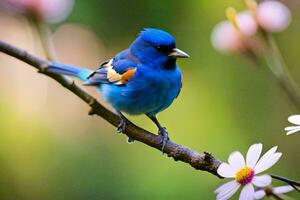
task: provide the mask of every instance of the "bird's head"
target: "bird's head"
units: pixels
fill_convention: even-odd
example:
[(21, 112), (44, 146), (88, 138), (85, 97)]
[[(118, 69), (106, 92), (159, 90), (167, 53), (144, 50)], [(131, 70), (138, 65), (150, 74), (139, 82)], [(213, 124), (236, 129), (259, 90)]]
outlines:
[(137, 39), (134, 41), (130, 47), (131, 52), (138, 58), (141, 63), (158, 66), (167, 67), (171, 67), (175, 66), (176, 58), (188, 58), (189, 56), (188, 54), (176, 48), (175, 40), (170, 34), (164, 31), (157, 29), (151, 28), (147, 28), (142, 31), (139, 35)]

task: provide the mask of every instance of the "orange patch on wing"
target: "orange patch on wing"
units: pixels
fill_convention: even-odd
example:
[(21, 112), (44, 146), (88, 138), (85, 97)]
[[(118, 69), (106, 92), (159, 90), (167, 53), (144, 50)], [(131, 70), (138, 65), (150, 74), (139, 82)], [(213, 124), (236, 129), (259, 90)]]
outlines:
[(120, 80), (122, 84), (125, 84), (126, 83), (133, 77), (136, 70), (135, 68), (132, 68), (126, 71), (126, 72), (122, 74), (121, 79), (122, 80)]

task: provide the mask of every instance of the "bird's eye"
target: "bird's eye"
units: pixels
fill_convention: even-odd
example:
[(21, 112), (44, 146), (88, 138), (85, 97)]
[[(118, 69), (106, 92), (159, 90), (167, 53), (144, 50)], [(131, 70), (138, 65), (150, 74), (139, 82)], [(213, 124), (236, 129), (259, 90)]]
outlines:
[(159, 52), (167, 53), (172, 51), (173, 47), (172, 46), (160, 45), (155, 47)]

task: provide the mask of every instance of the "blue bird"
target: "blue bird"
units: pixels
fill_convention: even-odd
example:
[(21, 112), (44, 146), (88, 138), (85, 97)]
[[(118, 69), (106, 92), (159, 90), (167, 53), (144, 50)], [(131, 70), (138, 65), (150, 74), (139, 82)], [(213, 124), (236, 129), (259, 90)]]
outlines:
[(169, 139), (167, 130), (159, 122), (156, 115), (167, 108), (179, 94), (182, 86), (182, 76), (179, 68), (176, 64), (176, 58), (189, 58), (188, 54), (176, 48), (175, 39), (168, 33), (158, 29), (148, 28), (143, 30), (129, 47), (115, 56), (115, 57), (101, 64), (99, 68), (95, 71), (80, 68), (57, 63), (53, 63), (47, 70), (48, 72), (68, 75), (76, 77), (84, 81), (84, 85), (96, 86), (100, 93), (106, 101), (110, 103), (117, 112), (120, 119), (120, 123), (117, 130), (124, 133), (126, 125), (122, 112), (132, 115), (146, 114), (158, 127), (158, 133), (161, 137), (162, 152)]

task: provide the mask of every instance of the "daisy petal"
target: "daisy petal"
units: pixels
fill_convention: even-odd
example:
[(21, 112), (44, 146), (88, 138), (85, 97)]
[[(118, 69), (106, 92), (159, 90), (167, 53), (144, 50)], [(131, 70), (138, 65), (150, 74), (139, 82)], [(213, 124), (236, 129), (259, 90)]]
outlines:
[(218, 168), (218, 170), (217, 171), (220, 176), (227, 178), (233, 178), (235, 175), (235, 171), (230, 165), (226, 163), (222, 163)]
[(298, 125), (299, 128), (295, 128), (290, 130), (286, 130), (291, 127), (288, 127), (284, 130), (289, 132), (286, 133), (286, 135), (290, 135), (299, 131), (300, 131), (300, 128)]
[(298, 129), (300, 128), (300, 126), (289, 126), (287, 127), (283, 130), (288, 131), (289, 131), (293, 130)]
[(252, 184), (249, 184), (245, 185), (241, 192), (240, 197), (239, 195), (239, 200), (253, 200), (254, 198), (254, 188)]
[(278, 161), (282, 155), (282, 153), (276, 153), (272, 155), (269, 156), (271, 157), (266, 157), (263, 161), (261, 158), (261, 163), (259, 160), (259, 163), (255, 166), (254, 170), (256, 174), (257, 174), (270, 168), (277, 162), (278, 162)]
[(231, 189), (236, 187), (235, 186), (239, 183), (234, 180), (231, 181), (227, 182), (218, 187), (214, 192), (217, 194), (227, 192), (225, 191), (233, 190)]
[(227, 200), (231, 198), (236, 192), (239, 188), (240, 186), (239, 184), (238, 186), (226, 194), (226, 195), (222, 196), (218, 196), (217, 195), (216, 200)]
[(252, 181), (253, 184), (258, 187), (265, 187), (271, 184), (272, 179), (271, 176), (267, 175), (263, 175), (259, 176), (255, 176)]
[(276, 146), (273, 147), (266, 152), (259, 160), (255, 166), (254, 169), (257, 175), (258, 172), (256, 172), (256, 168), (260, 166), (265, 163), (265, 162), (269, 160), (269, 159), (276, 151), (278, 147)]
[(254, 198), (258, 200), (259, 199), (261, 199), (266, 196), (266, 194), (264, 190), (259, 190), (255, 192), (254, 197)]
[(228, 199), (239, 189), (240, 185), (239, 183), (234, 180), (229, 182), (228, 182), (222, 185), (218, 188), (215, 191), (215, 192), (217, 195), (217, 200), (223, 200)]
[(236, 170), (238, 170), (244, 167), (245, 167), (246, 163), (245, 165), (245, 161), (244, 158), (240, 152), (236, 151), (232, 153), (231, 153), (228, 159), (228, 162), (230, 166)]
[(294, 124), (299, 125), (300, 125), (300, 115), (291, 115), (293, 116), (288, 117), (288, 121)]
[(253, 144), (249, 149), (247, 153), (246, 160), (246, 164), (252, 168), (255, 166), (261, 154), (262, 150), (262, 144), (260, 143), (258, 144)]
[(273, 188), (273, 192), (276, 194), (280, 194), (289, 192), (295, 189), (291, 186), (287, 185), (285, 186), (281, 186)]

